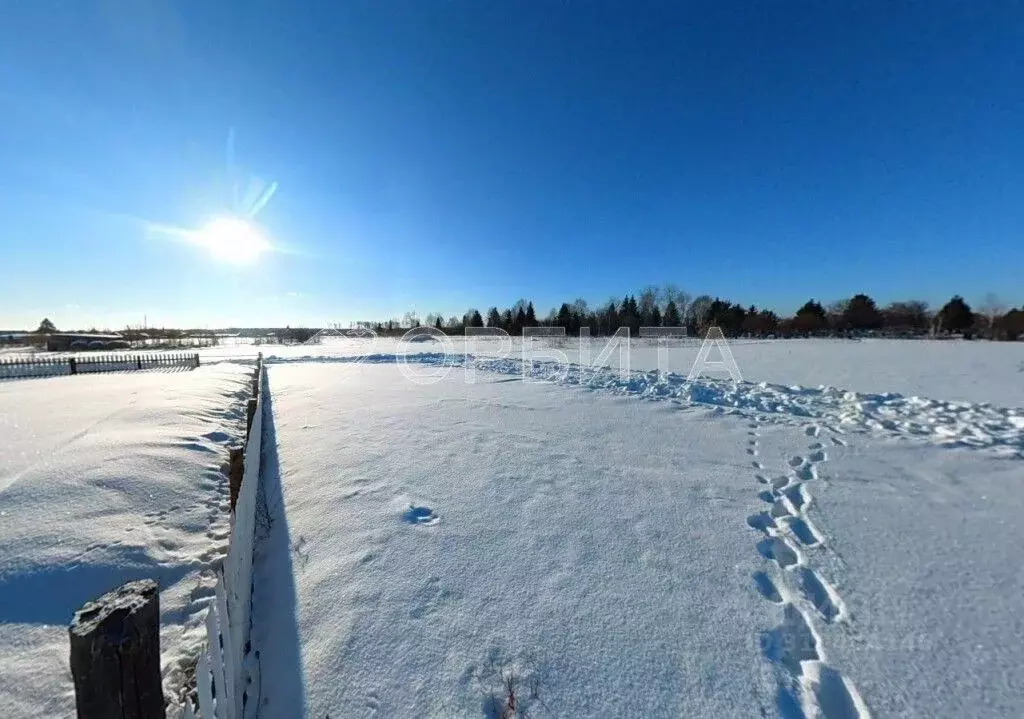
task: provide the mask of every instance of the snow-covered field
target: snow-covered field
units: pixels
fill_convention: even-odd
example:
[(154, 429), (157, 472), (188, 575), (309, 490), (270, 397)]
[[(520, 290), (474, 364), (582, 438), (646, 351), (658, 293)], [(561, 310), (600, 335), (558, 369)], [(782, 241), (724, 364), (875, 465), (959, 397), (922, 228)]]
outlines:
[[(946, 340), (822, 340), (730, 340), (729, 346), (745, 381), (809, 387), (827, 386), (864, 393), (894, 393), (956, 402), (987, 403), (1007, 407), (1024, 407), (1024, 343)], [(388, 338), (373, 339), (334, 339), (318, 345), (240, 347), (222, 347), (199, 350), (204, 362), (233, 357), (255, 357), (257, 349), (269, 358), (290, 359), (392, 354), (403, 351), (414, 353), (445, 351), (440, 342), (404, 343)], [(597, 361), (610, 342), (605, 338), (556, 340), (536, 338), (526, 341), (527, 355), (542, 361), (557, 359), (556, 352), (572, 363), (595, 364), (619, 368), (626, 363), (616, 347), (601, 362)], [(448, 350), (454, 354), (522, 358), (524, 340), (469, 339), (451, 337)], [(696, 358), (701, 343), (695, 339), (668, 341), (662, 347), (662, 369), (686, 376)], [(655, 340), (633, 339), (628, 359), (629, 369), (645, 371), (659, 369), (659, 349)]]
[(244, 401), (249, 377), (243, 365), (226, 364), (189, 371), (140, 372), (0, 382), (0, 717), (73, 717), (74, 699), (69, 667), (67, 626), (74, 612), (85, 602), (131, 579), (157, 578), (161, 585), (162, 655), (166, 693), (176, 692), (184, 674), (182, 665), (204, 639), (203, 610), (213, 592), (213, 569), (225, 551), (228, 528), (226, 482), (220, 470), (227, 457), (226, 447), (244, 434)]
[[(501, 717), (511, 689), (521, 716), (1003, 717), (1024, 715), (1024, 370), (1024, 343), (853, 341), (734, 342), (731, 349), (745, 381), (685, 379), (700, 345), (633, 342), (625, 375), (617, 350), (595, 364), (605, 342), (537, 341), (505, 347), (494, 341), (441, 343), (347, 340), (317, 346), (261, 347), (269, 367), (262, 492), (273, 522), (257, 542), (253, 640), (261, 655), (256, 693), (261, 716)], [(193, 372), (72, 377), (0, 383), (0, 716), (65, 716), (73, 711), (65, 625), (79, 604), (128, 578), (161, 577), (165, 683), (174, 692), (182, 674), (176, 666), (203, 638), (200, 622), (227, 530), (222, 448), (245, 429), (240, 406), (255, 347), (202, 349), (203, 367)]]
[[(922, 716), (1020, 716), (1024, 711), (1024, 587), (1019, 547), (1024, 546), (1024, 402), (983, 403), (994, 397), (1016, 398), (1024, 344), (810, 342), (733, 350), (745, 374), (758, 377), (741, 352), (776, 353), (758, 382), (698, 381), (650, 372), (590, 371), (512, 358), (444, 356), (430, 345), (413, 356), (377, 350), (361, 361), (334, 348), (287, 348), (270, 368), (271, 410), (264, 480), (276, 523), (257, 551), (256, 639), (264, 653), (261, 694), (268, 715), (353, 716), (500, 716), (512, 686), (518, 709), (532, 716)], [(656, 349), (634, 349), (632, 368), (657, 366)], [(872, 370), (892, 390), (908, 395), (870, 393)], [(832, 381), (799, 387), (829, 376), (845, 378), (855, 393)]]

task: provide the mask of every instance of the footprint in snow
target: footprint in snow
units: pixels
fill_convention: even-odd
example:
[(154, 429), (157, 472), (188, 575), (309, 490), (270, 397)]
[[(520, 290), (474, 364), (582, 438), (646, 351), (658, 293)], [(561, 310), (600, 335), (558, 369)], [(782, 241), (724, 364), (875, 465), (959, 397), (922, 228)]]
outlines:
[(758, 590), (764, 598), (775, 603), (781, 603), (782, 599), (780, 594), (768, 574), (762, 571), (758, 571), (753, 574), (754, 580)]
[(411, 505), (403, 516), (404, 520), (412, 524), (427, 525), (432, 525), (438, 522), (439, 518), (433, 510), (425, 506), (419, 506)]

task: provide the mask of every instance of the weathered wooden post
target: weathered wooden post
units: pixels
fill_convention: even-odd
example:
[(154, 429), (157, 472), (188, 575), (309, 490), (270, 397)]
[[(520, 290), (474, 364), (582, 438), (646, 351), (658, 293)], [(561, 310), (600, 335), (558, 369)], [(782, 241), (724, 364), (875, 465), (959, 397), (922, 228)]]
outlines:
[(142, 370), (142, 360), (141, 355), (137, 355), (136, 358), (136, 369), (138, 370)]
[(246, 441), (248, 439), (251, 428), (257, 409), (257, 401), (255, 397), (248, 400), (246, 410), (247, 425), (246, 434)]
[(70, 357), (69, 360), (70, 374), (74, 375), (77, 374), (77, 363), (75, 357)]
[(240, 448), (233, 448), (229, 450), (229, 470), (228, 474), (229, 482), (229, 497), (230, 511), (234, 511), (240, 491), (244, 473), (244, 451)]
[(166, 717), (161, 681), (159, 627), (159, 586), (155, 580), (141, 580), (128, 583), (86, 604), (76, 612), (69, 628), (70, 642), (70, 663), (75, 689), (78, 719), (106, 719), (111, 716), (126, 719), (149, 719)]

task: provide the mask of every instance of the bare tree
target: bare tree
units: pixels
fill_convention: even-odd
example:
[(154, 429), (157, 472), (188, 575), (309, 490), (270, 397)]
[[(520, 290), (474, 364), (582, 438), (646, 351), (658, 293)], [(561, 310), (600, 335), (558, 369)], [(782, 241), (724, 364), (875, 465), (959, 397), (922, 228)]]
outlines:
[(1006, 309), (1005, 305), (995, 293), (991, 292), (986, 294), (983, 302), (979, 308), (980, 313), (987, 319), (989, 328), (992, 329), (997, 318), (1005, 313)]
[(666, 308), (669, 302), (675, 302), (676, 307), (679, 312), (681, 317), (685, 317), (686, 313), (691, 297), (688, 293), (682, 290), (677, 285), (670, 283), (666, 283), (661, 289), (659, 296), (659, 300), (662, 306), (662, 311)]
[(640, 292), (638, 300), (638, 307), (641, 317), (648, 317), (653, 309), (658, 306), (661, 293), (658, 287), (651, 285), (646, 287)]
[(690, 301), (685, 314), (687, 325), (693, 324), (697, 326), (698, 331), (701, 331), (705, 326), (708, 320), (708, 315), (712, 304), (714, 300), (710, 295), (701, 295)]

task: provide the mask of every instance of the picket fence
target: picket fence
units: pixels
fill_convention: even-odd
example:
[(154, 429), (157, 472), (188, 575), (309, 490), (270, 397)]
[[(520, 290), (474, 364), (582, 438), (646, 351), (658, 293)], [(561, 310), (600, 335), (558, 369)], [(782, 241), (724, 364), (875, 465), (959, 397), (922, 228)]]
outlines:
[(206, 620), (207, 642), (200, 655), (196, 671), (198, 708), (187, 698), (181, 714), (187, 719), (195, 719), (197, 715), (203, 719), (250, 719), (259, 710), (249, 688), (258, 669), (250, 639), (251, 628), (252, 568), (261, 447), (263, 395), (266, 390), (266, 372), (261, 353), (257, 362), (255, 389), (256, 408), (245, 444), (243, 478), (235, 509), (231, 517), (231, 530), (228, 551), (216, 584), (214, 601), (209, 608)]
[(94, 354), (72, 356), (22, 357), (0, 359), (0, 378), (13, 379), (110, 372), (118, 372), (170, 367), (197, 368), (200, 363), (199, 353), (147, 353), (145, 354)]

